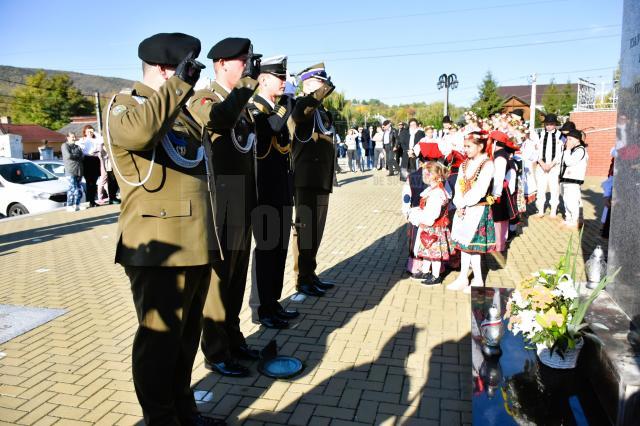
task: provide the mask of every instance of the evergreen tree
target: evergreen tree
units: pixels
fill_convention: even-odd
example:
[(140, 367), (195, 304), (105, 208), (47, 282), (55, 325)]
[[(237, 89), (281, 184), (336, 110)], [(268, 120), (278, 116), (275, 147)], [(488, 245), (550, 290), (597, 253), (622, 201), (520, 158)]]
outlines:
[(577, 93), (573, 92), (570, 81), (568, 81), (564, 86), (560, 95), (560, 102), (558, 114), (562, 116), (568, 116), (573, 109), (577, 101)]
[(549, 84), (541, 99), (541, 102), (544, 108), (545, 114), (554, 113), (552, 114), (560, 115), (561, 105), (562, 104), (561, 100), (561, 94), (558, 88), (553, 79), (552, 79)]
[(25, 86), (18, 87), (13, 92), (14, 98), (11, 107), (12, 118), (18, 123), (32, 123), (56, 130), (69, 123), (71, 116), (90, 114), (94, 109), (91, 101), (83, 96), (75, 86), (67, 74), (59, 74), (48, 78), (44, 71), (38, 71), (37, 73), (25, 78)]
[(488, 71), (479, 87), (479, 92), (477, 100), (472, 106), (472, 110), (476, 112), (481, 117), (488, 117), (491, 115), (502, 111), (504, 100), (499, 94), (497, 88), (497, 83), (494, 79), (490, 71)]

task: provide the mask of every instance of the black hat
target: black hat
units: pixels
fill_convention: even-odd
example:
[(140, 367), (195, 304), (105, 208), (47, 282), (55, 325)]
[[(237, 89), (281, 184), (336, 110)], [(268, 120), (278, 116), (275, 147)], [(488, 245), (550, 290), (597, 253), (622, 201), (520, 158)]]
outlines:
[(557, 118), (556, 114), (550, 113), (546, 115), (545, 116), (543, 123), (544, 124), (551, 124), (560, 125), (560, 124)]
[(299, 73), (300, 81), (304, 81), (310, 78), (316, 78), (322, 80), (329, 80), (326, 71), (325, 66), (323, 62), (316, 64), (311, 66), (303, 70)]
[(214, 61), (221, 59), (231, 59), (248, 53), (251, 45), (250, 39), (244, 38), (231, 38), (226, 38), (220, 41), (213, 46), (208, 53), (207, 58), (211, 59)]
[(450, 124), (453, 123), (451, 119), (448, 115), (445, 115), (442, 120), (442, 122), (443, 124), (448, 123)]
[(199, 39), (183, 33), (158, 33), (144, 40), (139, 44), (138, 51), (139, 58), (145, 62), (151, 64), (156, 64), (176, 66), (187, 56), (189, 52), (194, 51), (195, 57), (199, 55), (201, 48), (201, 44)]
[(524, 117), (524, 113), (523, 109), (519, 109), (519, 108), (511, 111), (512, 116), (513, 115), (516, 115), (520, 117), (522, 119)]
[(562, 132), (568, 132), (576, 129), (576, 124), (570, 121), (566, 121), (560, 128), (559, 130)]
[(584, 143), (583, 136), (583, 132), (574, 128), (574, 129), (569, 130), (567, 134), (567, 137), (573, 137), (577, 139), (582, 143)]
[(283, 55), (262, 59), (260, 69), (260, 73), (269, 73), (274, 75), (278, 77), (286, 77), (287, 69), (287, 56)]

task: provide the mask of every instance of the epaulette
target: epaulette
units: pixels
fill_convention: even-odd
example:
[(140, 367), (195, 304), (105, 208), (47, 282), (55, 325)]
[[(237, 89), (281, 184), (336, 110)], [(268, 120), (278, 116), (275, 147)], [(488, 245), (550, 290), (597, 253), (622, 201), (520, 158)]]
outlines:
[(133, 89), (131, 88), (123, 88), (119, 93), (119, 94), (132, 95), (133, 91)]

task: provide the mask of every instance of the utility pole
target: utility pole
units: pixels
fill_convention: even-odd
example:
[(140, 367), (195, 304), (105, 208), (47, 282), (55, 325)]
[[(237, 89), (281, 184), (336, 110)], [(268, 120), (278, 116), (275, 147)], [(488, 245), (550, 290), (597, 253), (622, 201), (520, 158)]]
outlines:
[(98, 134), (102, 135), (102, 129), (101, 114), (100, 99), (99, 92), (96, 91), (94, 94), (95, 98), (96, 110), (96, 118), (98, 130)]
[(533, 73), (530, 77), (532, 86), (531, 87), (530, 115), (529, 122), (530, 138), (534, 139), (535, 127), (536, 110), (537, 74)]
[(449, 89), (453, 89), (457, 88), (458, 84), (458, 80), (456, 74), (442, 74), (439, 78), (437, 85), (438, 89), (445, 88), (444, 109), (444, 116), (448, 115), (448, 109)]

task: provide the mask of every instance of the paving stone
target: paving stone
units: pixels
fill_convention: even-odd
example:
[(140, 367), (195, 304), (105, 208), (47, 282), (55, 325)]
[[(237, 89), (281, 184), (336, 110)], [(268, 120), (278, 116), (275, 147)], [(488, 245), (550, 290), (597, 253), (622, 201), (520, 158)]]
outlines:
[[(399, 211), (401, 184), (397, 178), (386, 178), (381, 171), (339, 175), (344, 184), (331, 195), (326, 231), (318, 256), (318, 271), (322, 277), (337, 280), (338, 286), (322, 298), (310, 297), (299, 303), (289, 299), (295, 292), (291, 250), (288, 255), (283, 292), (283, 305), (298, 308), (302, 315), (289, 330), (267, 330), (252, 323), (246, 296), (241, 315), (241, 327), (250, 345), (260, 348), (275, 338), (282, 354), (300, 357), (307, 366), (301, 375), (284, 382), (258, 375), (237, 380), (214, 375), (203, 367), (202, 353), (198, 355), (192, 379), (195, 389), (213, 392), (213, 400), (199, 404), (200, 409), (227, 419), (230, 423), (263, 424), (345, 424), (349, 422), (442, 425), (471, 423), (470, 383), (469, 296), (444, 288), (424, 288), (404, 275), (407, 251), (405, 221)], [(0, 420), (21, 424), (133, 424), (141, 420), (141, 410), (133, 390), (130, 357), (137, 322), (127, 278), (121, 266), (113, 263), (118, 205), (74, 213), (58, 212), (0, 222), (0, 301), (9, 304), (67, 308), (68, 313), (2, 345), (5, 356), (0, 363)], [(505, 268), (499, 269), (493, 258), (486, 258), (488, 284), (512, 287), (534, 270), (555, 264), (571, 234), (557, 220), (530, 218), (528, 227), (511, 243)], [(589, 252), (598, 244), (607, 245), (597, 234), (598, 196), (584, 199), (584, 213), (587, 225), (581, 250)], [(92, 264), (100, 275), (88, 270), (85, 263), (68, 259), (83, 259), (92, 252)], [(584, 183), (597, 194), (599, 181)], [(456, 279), (456, 272), (445, 276), (445, 285)], [(583, 256), (579, 256), (578, 272), (583, 271)], [(33, 274), (39, 268), (50, 269), (46, 274)]]

